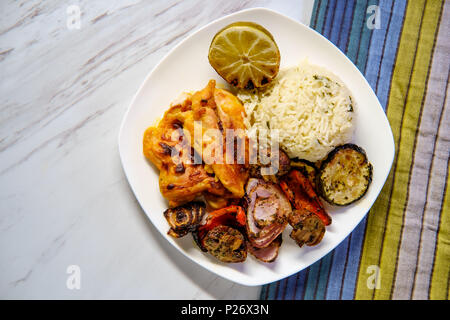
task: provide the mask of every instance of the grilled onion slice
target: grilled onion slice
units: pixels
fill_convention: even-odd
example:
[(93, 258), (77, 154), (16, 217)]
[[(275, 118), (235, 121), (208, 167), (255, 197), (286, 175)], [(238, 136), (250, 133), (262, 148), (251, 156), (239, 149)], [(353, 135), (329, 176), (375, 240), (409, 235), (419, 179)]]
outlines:
[(205, 204), (201, 202), (191, 202), (184, 205), (168, 209), (164, 211), (164, 215), (170, 227), (168, 234), (176, 238), (180, 238), (190, 232), (196, 230), (203, 217), (205, 213)]
[(345, 144), (334, 149), (323, 162), (319, 173), (317, 177), (317, 185), (318, 191), (323, 198), (331, 204), (342, 206), (350, 204), (362, 198), (367, 191), (372, 180), (372, 166), (368, 160), (364, 150), (358, 146), (353, 144)]

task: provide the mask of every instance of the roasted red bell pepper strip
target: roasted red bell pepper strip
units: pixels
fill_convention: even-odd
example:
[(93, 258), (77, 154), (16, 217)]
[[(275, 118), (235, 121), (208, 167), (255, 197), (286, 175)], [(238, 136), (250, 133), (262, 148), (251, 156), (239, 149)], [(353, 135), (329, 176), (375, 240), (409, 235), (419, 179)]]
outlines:
[(280, 187), (291, 202), (295, 209), (300, 210), (304, 209), (314, 213), (322, 220), (325, 225), (331, 225), (331, 218), (325, 210), (313, 188), (309, 180), (300, 172), (296, 170), (292, 170), (288, 175), (287, 181), (280, 181)]
[(233, 205), (227, 207), (216, 210), (210, 213), (207, 221), (205, 225), (201, 226), (202, 229), (212, 230), (216, 226), (222, 224), (232, 223), (235, 221), (241, 226), (245, 226), (246, 222), (246, 216), (242, 206)]

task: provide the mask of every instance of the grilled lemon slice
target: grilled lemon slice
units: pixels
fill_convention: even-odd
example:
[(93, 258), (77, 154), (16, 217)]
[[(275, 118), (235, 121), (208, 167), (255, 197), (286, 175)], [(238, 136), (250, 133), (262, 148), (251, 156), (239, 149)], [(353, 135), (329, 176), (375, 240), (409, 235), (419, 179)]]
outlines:
[(264, 28), (258, 24), (251, 22), (236, 22), (225, 27), (216, 34), (211, 43), (209, 50), (208, 58), (211, 65), (219, 75), (232, 85), (238, 88), (252, 89), (264, 86), (274, 79), (278, 73), (280, 64), (280, 53), (277, 45), (272, 35)]

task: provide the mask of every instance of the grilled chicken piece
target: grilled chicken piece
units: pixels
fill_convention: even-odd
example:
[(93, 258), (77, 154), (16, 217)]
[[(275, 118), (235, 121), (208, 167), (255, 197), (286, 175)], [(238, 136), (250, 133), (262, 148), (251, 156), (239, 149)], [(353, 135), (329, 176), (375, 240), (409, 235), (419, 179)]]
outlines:
[(262, 248), (266, 247), (282, 233), (287, 224), (287, 218), (291, 211), (291, 206), (288, 200), (278, 186), (272, 183), (260, 179), (250, 178), (246, 186), (247, 218), (247, 232), (248, 238), (254, 247), (258, 248)]
[(246, 260), (247, 255), (246, 244), (243, 234), (236, 229), (225, 225), (218, 225), (209, 231), (202, 240), (203, 245), (209, 253), (218, 259), (223, 262), (232, 263), (242, 262)]
[(205, 190), (214, 194), (224, 194), (225, 190), (218, 181), (216, 181), (213, 175), (206, 172), (202, 164), (194, 164), (194, 151), (191, 147), (184, 133), (183, 126), (185, 119), (192, 118), (191, 101), (188, 97), (183, 103), (171, 106), (157, 126), (149, 127), (144, 134), (143, 143), (143, 151), (146, 158), (152, 162), (160, 171), (159, 181), (159, 185), (161, 193), (169, 202), (169, 206), (173, 207), (193, 200)]
[[(243, 164), (232, 163), (228, 163), (227, 159), (225, 134), (227, 129), (243, 129), (243, 106), (236, 97), (224, 90), (215, 88), (215, 81), (212, 79), (204, 89), (195, 93), (192, 98), (192, 103), (193, 117), (188, 125), (191, 129), (191, 138), (193, 138), (194, 126), (193, 121), (201, 121), (202, 127), (202, 142), (194, 141), (193, 146), (206, 164), (211, 165), (213, 171), (224, 187), (230, 191), (234, 197), (239, 198), (244, 196), (244, 186), (248, 176)], [(227, 151), (234, 153), (235, 149)]]

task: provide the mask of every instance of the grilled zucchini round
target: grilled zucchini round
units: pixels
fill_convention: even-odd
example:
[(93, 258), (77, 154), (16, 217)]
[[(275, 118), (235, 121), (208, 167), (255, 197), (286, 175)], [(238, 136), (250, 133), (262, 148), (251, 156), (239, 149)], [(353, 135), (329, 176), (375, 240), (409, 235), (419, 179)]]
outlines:
[(331, 204), (341, 206), (348, 205), (362, 198), (367, 191), (372, 180), (372, 173), (373, 169), (364, 150), (355, 144), (345, 144), (334, 149), (322, 163), (317, 179), (316, 185), (319, 193), (325, 200)]

